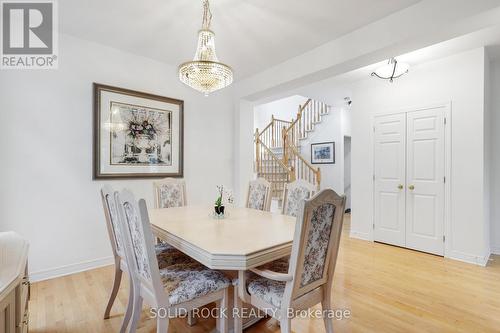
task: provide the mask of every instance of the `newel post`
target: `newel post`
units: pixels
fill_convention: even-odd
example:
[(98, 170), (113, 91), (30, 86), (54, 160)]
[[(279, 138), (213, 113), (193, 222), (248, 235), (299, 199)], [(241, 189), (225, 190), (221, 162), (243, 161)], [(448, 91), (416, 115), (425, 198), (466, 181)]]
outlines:
[(283, 162), (285, 166), (288, 166), (288, 161), (287, 144), (287, 139), (288, 141), (286, 128), (284, 125), (282, 129), (283, 141)]
[(317, 183), (317, 188), (318, 192), (320, 190), (321, 176), (321, 172), (319, 167), (318, 166), (316, 179)]
[(299, 106), (297, 114), (297, 126), (298, 130), (297, 131), (298, 133), (296, 134), (297, 136), (296, 144), (298, 145), (298, 141), (301, 135), (302, 130), (301, 125), (302, 127), (302, 108), (299, 104)]

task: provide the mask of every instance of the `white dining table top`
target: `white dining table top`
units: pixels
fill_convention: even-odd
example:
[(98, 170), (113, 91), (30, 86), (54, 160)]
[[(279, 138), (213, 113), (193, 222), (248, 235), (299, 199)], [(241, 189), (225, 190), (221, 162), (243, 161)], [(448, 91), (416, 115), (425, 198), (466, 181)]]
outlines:
[(213, 206), (187, 206), (183, 207), (149, 210), (150, 220), (155, 235), (207, 266), (214, 269), (248, 269), (290, 254), (295, 227), (295, 218), (279, 214), (238, 207), (226, 207), (226, 217), (222, 219), (217, 219), (212, 216)]

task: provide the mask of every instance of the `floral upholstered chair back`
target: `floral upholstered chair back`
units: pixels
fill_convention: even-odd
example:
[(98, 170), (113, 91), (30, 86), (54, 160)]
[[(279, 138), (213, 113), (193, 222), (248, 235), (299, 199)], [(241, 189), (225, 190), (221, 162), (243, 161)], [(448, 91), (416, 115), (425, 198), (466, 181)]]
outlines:
[(285, 188), (283, 194), (283, 201), (282, 214), (295, 217), (298, 215), (302, 202), (302, 201), (310, 199), (313, 195), (316, 189), (314, 185), (306, 181), (302, 180), (297, 180), (291, 183), (285, 184)]
[(123, 235), (124, 245), (127, 263), (134, 276), (133, 279), (144, 286), (148, 289), (153, 290), (153, 286), (162, 284), (159, 281), (159, 272), (158, 263), (154, 248), (154, 242), (145, 201), (142, 198), (138, 203), (135, 199), (132, 193), (127, 190), (123, 191), (115, 195), (120, 219), (121, 234)]
[(165, 179), (155, 182), (154, 183), (155, 196), (156, 208), (164, 208), (181, 207), (186, 205), (186, 188), (184, 179), (165, 178)]
[(119, 222), (118, 218), (119, 218), (113, 190), (108, 186), (104, 186), (101, 190), (101, 196), (108, 233), (114, 256), (116, 257), (118, 256), (124, 260), (125, 260), (125, 255), (123, 247), (123, 243), (118, 224)]
[(345, 197), (339, 195), (329, 188), (316, 194), (313, 198), (302, 203), (298, 215), (290, 264), (290, 272), (294, 277), (293, 281), (288, 290), (292, 300), (297, 298), (325, 284), (331, 284), (333, 277), (340, 241), (345, 203)]
[(246, 207), (249, 208), (265, 211), (269, 211), (271, 203), (271, 183), (266, 180), (262, 178), (255, 179), (257, 180), (250, 181), (247, 200)]

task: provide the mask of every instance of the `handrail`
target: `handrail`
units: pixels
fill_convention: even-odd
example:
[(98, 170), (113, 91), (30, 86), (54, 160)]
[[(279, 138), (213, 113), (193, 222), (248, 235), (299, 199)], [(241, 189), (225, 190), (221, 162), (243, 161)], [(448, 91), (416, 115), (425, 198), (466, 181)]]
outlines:
[(316, 170), (314, 166), (301, 155), (298, 150), (294, 145), (289, 145), (289, 148), (291, 148), (294, 154), (301, 160), (311, 169), (318, 171), (319, 171), (319, 168)]
[(290, 126), (286, 129), (286, 132), (290, 131), (300, 120), (301, 119), (303, 110), (305, 109), (312, 100), (313, 99), (309, 99), (303, 104), (305, 105), (301, 106), (299, 104), (299, 110), (297, 116), (297, 117), (295, 120), (291, 122)]
[[(313, 100), (309, 98), (303, 105), (299, 107), (296, 120), (295, 118), (288, 127), (283, 129), (283, 160), (285, 164), (289, 164), (290, 159), (295, 167), (293, 172), (297, 172), (296, 178), (300, 180), (303, 176), (307, 180), (316, 184), (319, 190), (321, 178), (321, 173), (319, 168), (316, 168), (301, 155), (296, 146), (298, 142), (302, 126), (305, 126), (303, 119), (303, 113)], [(312, 123), (316, 118), (309, 116), (308, 121)], [(300, 163), (295, 163), (295, 159), (303, 163), (302, 169)], [(308, 169), (309, 172), (303, 170), (304, 166)], [(307, 125), (311, 127), (311, 124)]]
[(285, 169), (289, 174), (292, 170), (289, 167), (285, 165), (281, 159), (277, 157), (275, 153), (268, 147), (258, 138), (257, 137), (255, 142), (256, 144), (260, 143), (261, 145), (270, 156), (280, 164), (281, 167)]
[(260, 136), (270, 127), (271, 127), (273, 123), (273, 119), (265, 128), (260, 131)]
[[(293, 172), (298, 174), (293, 176), (296, 179), (303, 179), (307, 181), (316, 185), (318, 190), (320, 189), (321, 177), (321, 172), (320, 167), (316, 168), (308, 161), (301, 155), (296, 146), (291, 143), (285, 148), (290, 149), (292, 156), (287, 157), (292, 159), (296, 158), (298, 161), (294, 161), (292, 162), (293, 168)], [(305, 171), (303, 165), (301, 168), (299, 161), (303, 163), (306, 167), (309, 172)]]
[(267, 126), (259, 132), (256, 129), (256, 133), (259, 133), (258, 135), (261, 142), (272, 148), (282, 147), (282, 144), (281, 140), (283, 136), (282, 133), (283, 129), (288, 127), (291, 123), (291, 121), (284, 120), (275, 118), (273, 114), (271, 120)]
[(282, 122), (291, 124), (293, 122), (291, 121), (290, 121), (282, 119), (277, 118), (273, 118), (274, 121), (278, 122)]

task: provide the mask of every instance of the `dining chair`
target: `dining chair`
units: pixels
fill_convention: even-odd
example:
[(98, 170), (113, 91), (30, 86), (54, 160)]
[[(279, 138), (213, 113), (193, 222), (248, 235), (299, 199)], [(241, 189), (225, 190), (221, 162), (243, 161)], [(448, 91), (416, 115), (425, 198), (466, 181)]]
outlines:
[[(281, 332), (287, 333), (291, 331), (291, 316), (289, 310), (305, 310), (321, 302), (323, 309), (323, 313), (333, 310), (331, 298), (333, 279), (340, 241), (345, 203), (345, 197), (339, 195), (329, 188), (317, 193), (312, 199), (302, 202), (297, 219), (289, 267), (279, 267), (272, 263), (251, 270), (250, 274), (240, 270), (238, 278), (238, 293), (239, 297), (235, 299), (237, 308), (241, 307), (241, 301), (249, 303), (265, 312), (280, 321)], [(333, 319), (327, 315), (323, 315), (327, 333), (333, 333)], [(235, 318), (235, 327), (241, 328), (241, 318)]]
[[(184, 179), (170, 178), (165, 178), (158, 181), (154, 181), (153, 184), (155, 200), (155, 208), (169, 208), (186, 206), (187, 202), (186, 187)], [(194, 326), (197, 321), (192, 312), (189, 312), (187, 320), (189, 326)], [(166, 246), (171, 247), (166, 242), (158, 238), (155, 238), (155, 243), (158, 244), (162, 243)]]
[(299, 211), (301, 203), (304, 200), (310, 199), (316, 191), (316, 186), (302, 179), (300, 179), (293, 182), (285, 184), (283, 194), (283, 200), (282, 213), (285, 215), (296, 217)]
[(187, 205), (186, 194), (186, 188), (184, 179), (166, 178), (161, 180), (153, 182), (154, 189), (155, 195), (155, 208), (166, 208), (186, 206)]
[[(111, 309), (113, 305), (120, 287), (123, 272), (129, 273), (128, 267), (125, 256), (123, 238), (120, 234), (118, 213), (113, 190), (108, 186), (104, 186), (101, 190), (101, 196), (107, 228), (113, 254), (115, 266), (114, 282), (104, 314), (104, 319), (109, 319)], [(174, 264), (188, 262), (193, 262), (193, 260), (181, 252), (165, 244), (159, 244), (155, 246), (155, 252), (158, 261), (159, 267), (163, 268)], [(124, 317), (124, 324), (126, 328), (132, 312), (128, 307)], [(131, 296), (132, 288), (130, 288), (129, 295), (129, 302), (133, 301)]]
[(272, 197), (271, 194), (271, 183), (263, 178), (256, 178), (258, 179), (249, 182), (248, 194), (247, 195), (246, 207), (249, 208), (265, 211), (269, 211), (270, 209)]
[[(168, 333), (170, 316), (185, 314), (195, 309), (213, 302), (218, 303), (220, 311), (227, 312), (229, 279), (219, 271), (211, 270), (198, 263), (183, 263), (159, 269), (154, 250), (153, 237), (146, 202), (142, 199), (137, 202), (132, 193), (127, 190), (116, 194), (116, 200), (119, 204), (118, 213), (122, 222), (119, 226), (123, 235), (126, 258), (131, 271), (133, 292), (133, 312), (129, 332), (135, 332), (141, 315), (143, 302), (156, 309), (157, 313), (164, 312), (169, 316), (157, 315), (157, 332)], [(217, 323), (220, 332), (227, 333), (228, 329), (228, 316), (218, 316)]]

